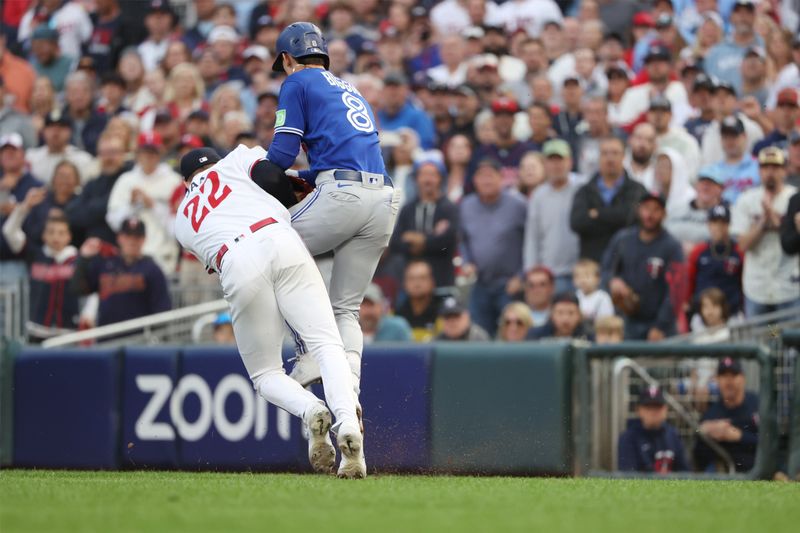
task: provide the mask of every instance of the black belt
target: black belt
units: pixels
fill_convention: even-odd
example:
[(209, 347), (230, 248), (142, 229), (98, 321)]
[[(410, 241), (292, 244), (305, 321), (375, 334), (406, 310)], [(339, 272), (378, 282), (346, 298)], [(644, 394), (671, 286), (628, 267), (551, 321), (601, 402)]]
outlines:
[[(335, 180), (352, 181), (361, 183), (363, 180), (362, 173), (358, 171), (348, 170), (336, 170), (332, 173)], [(383, 175), (384, 185), (388, 186), (393, 187), (392, 179), (387, 175)]]

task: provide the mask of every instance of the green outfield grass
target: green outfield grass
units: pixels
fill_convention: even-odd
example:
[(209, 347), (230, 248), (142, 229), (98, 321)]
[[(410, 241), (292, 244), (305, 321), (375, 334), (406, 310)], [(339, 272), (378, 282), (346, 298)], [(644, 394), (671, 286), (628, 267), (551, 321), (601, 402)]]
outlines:
[(662, 532), (800, 532), (800, 483), (663, 481), (478, 477), (373, 476), (364, 481), (346, 481), (322, 476), (281, 474), (231, 474), (168, 472), (84, 472), (0, 470), (0, 532), (9, 533), (20, 531), (136, 531), (150, 533), (165, 531), (243, 531), (276, 532), (291, 530), (314, 531), (441, 531), (448, 533), (467, 531), (495, 531)]

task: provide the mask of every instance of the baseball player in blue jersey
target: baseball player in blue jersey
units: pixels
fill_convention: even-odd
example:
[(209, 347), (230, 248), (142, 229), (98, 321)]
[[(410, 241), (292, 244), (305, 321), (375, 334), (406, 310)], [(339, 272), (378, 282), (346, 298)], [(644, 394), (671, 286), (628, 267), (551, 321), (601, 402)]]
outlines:
[[(358, 311), (381, 255), (389, 242), (399, 206), (399, 191), (394, 190), (382, 159), (375, 119), (369, 105), (356, 88), (327, 71), (329, 64), (326, 42), (317, 26), (306, 22), (292, 23), (280, 33), (276, 46), (277, 56), (272, 70), (288, 74), (280, 90), (273, 143), (269, 147), (267, 159), (285, 171), (292, 165), (303, 143), (310, 161), (310, 169), (299, 173), (299, 177), (316, 189), (290, 209), (292, 224), (314, 256), (333, 251), (334, 256), (329, 291), (332, 306), (354, 378), (354, 389), (357, 395), (360, 388), (360, 368), (363, 339), (358, 320)], [(303, 340), (298, 338), (298, 358), (291, 375), (304, 386), (319, 379), (320, 374), (312, 357), (304, 357)]]

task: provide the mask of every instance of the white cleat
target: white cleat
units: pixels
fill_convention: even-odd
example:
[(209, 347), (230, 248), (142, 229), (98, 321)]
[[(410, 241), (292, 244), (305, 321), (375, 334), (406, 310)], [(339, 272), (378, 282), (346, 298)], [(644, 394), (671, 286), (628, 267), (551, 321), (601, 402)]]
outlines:
[(330, 437), (330, 431), (332, 423), (332, 415), (325, 405), (320, 403), (308, 410), (304, 416), (304, 420), (308, 434), (309, 449), (308, 454), (310, 463), (314, 472), (328, 474), (332, 474), (335, 466), (335, 450)]
[(343, 423), (339, 429), (337, 437), (337, 442), (341, 455), (341, 460), (338, 472), (338, 478), (357, 479), (361, 479), (367, 477), (367, 471), (363, 448), (363, 436), (358, 424), (352, 424)]

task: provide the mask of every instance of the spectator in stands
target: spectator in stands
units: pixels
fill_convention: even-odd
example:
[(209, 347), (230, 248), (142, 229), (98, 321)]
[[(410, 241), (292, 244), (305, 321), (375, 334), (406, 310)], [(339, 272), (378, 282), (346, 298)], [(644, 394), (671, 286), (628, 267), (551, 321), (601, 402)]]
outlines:
[(689, 470), (682, 442), (675, 427), (667, 422), (667, 405), (660, 387), (656, 386), (646, 386), (640, 392), (636, 410), (637, 418), (629, 420), (625, 432), (619, 437), (617, 466), (619, 471), (632, 471), (662, 474)]
[(767, 84), (767, 59), (765, 50), (759, 46), (751, 46), (746, 51), (741, 63), (740, 74), (742, 98), (750, 97), (754, 98), (762, 109), (765, 105), (769, 94), (769, 90)]
[(80, 57), (82, 46), (89, 38), (92, 32), (92, 23), (83, 5), (78, 2), (64, 2), (60, 0), (42, 0), (39, 2), (33, 3), (21, 20), (17, 37), (20, 42), (24, 42), (28, 40), (35, 29), (42, 25), (56, 29), (60, 35), (59, 45), (64, 54), (76, 58)]
[(682, 157), (686, 164), (685, 175), (685, 183), (693, 181), (699, 169), (700, 161), (700, 148), (696, 139), (681, 126), (671, 126), (672, 116), (671, 103), (665, 97), (658, 95), (651, 99), (650, 106), (647, 116), (647, 121), (654, 127), (656, 134), (656, 145), (658, 149), (665, 148), (670, 148), (676, 151)]
[(5, 86), (4, 79), (0, 75), (0, 136), (15, 132), (20, 134), (23, 139), (23, 144), (26, 149), (35, 146), (38, 142), (37, 136), (32, 123), (30, 116), (15, 109), (11, 102), (12, 98)]
[(649, 82), (633, 86), (627, 89), (622, 98), (619, 108), (620, 114), (617, 118), (619, 122), (615, 125), (623, 126), (632, 124), (643, 114), (647, 111), (652, 94), (663, 94), (671, 103), (673, 109), (684, 109), (688, 104), (688, 99), (685, 88), (680, 81), (671, 81), (670, 76), (672, 68), (672, 59), (670, 50), (661, 43), (653, 43), (647, 50), (645, 57), (645, 69)]
[(611, 298), (608, 293), (601, 288), (601, 279), (600, 264), (590, 259), (581, 259), (575, 266), (573, 272), (574, 285), (576, 289), (576, 295), (579, 301), (580, 309), (583, 319), (593, 324), (597, 319), (614, 315), (614, 307)]
[(594, 333), (595, 341), (598, 345), (609, 344), (613, 344), (623, 342), (624, 338), (624, 320), (616, 315), (597, 318), (594, 322)]
[(371, 344), (385, 342), (407, 342), (412, 340), (412, 329), (408, 322), (402, 317), (389, 314), (383, 292), (378, 285), (371, 283), (367, 289), (360, 308), (359, 321), (364, 337), (364, 344)]
[(572, 164), (572, 153), (568, 143), (560, 139), (554, 139), (546, 142), (543, 149), (546, 182), (537, 188), (532, 195), (528, 204), (524, 241), (524, 268), (527, 270), (535, 266), (546, 266), (555, 276), (556, 293), (572, 290), (572, 270), (578, 258), (579, 239), (569, 225), (570, 209), (579, 186), (570, 179)]
[(670, 292), (669, 277), (676, 275), (684, 258), (680, 243), (663, 228), (666, 203), (664, 198), (654, 193), (648, 193), (640, 202), (637, 210), (639, 221), (639, 226), (620, 230), (609, 244), (603, 260), (603, 278), (607, 281), (610, 293), (618, 309), (625, 318), (626, 339), (657, 341), (676, 333), (676, 316)]
[(606, 98), (608, 109), (608, 117), (609, 123), (616, 127), (621, 126), (624, 114), (621, 107), (623, 98), (631, 84), (630, 72), (627, 69), (627, 65), (622, 65), (617, 64), (612, 66), (607, 69), (606, 74), (608, 81), (608, 91)]
[[(563, 105), (559, 111), (553, 118), (553, 127), (557, 136), (567, 141), (573, 153), (577, 153), (578, 145), (578, 126), (583, 120), (581, 105), (584, 95), (584, 91), (581, 84), (582, 80), (577, 76), (570, 74), (563, 81), (563, 86), (561, 94)], [(581, 51), (590, 55), (593, 53), (587, 49)], [(573, 169), (578, 168), (573, 165)]]
[(236, 31), (233, 27), (224, 25), (218, 25), (213, 28), (209, 34), (207, 42), (222, 73), (222, 77), (227, 81), (247, 81), (247, 77), (242, 67), (236, 64), (237, 56), (237, 48), (239, 44), (239, 37)]
[(641, 184), (648, 190), (652, 190), (654, 186), (655, 157), (656, 147), (656, 130), (651, 124), (644, 122), (635, 126), (629, 141), (629, 151), (626, 155), (625, 169), (626, 169), (630, 178)]
[(37, 244), (28, 239), (22, 229), (23, 223), (38, 203), (44, 199), (44, 188), (29, 189), (23, 202), (17, 205), (2, 227), (3, 236), (14, 254), (22, 253), (29, 268), (30, 292), (28, 335), (31, 340), (35, 342), (76, 328), (79, 313), (78, 300), (69, 283), (73, 276), (77, 249), (71, 245), (71, 234), (66, 218), (61, 214), (50, 214), (43, 222), (44, 230), (41, 236), (44, 245)]
[[(732, 458), (737, 472), (747, 472), (753, 468), (758, 441), (759, 419), (758, 395), (746, 390), (746, 381), (740, 361), (727, 357), (719, 361), (717, 372), (717, 379), (720, 397), (718, 401), (711, 404), (701, 419), (700, 432), (720, 445)], [(695, 467), (701, 471), (715, 470), (715, 464), (719, 459), (715, 452), (701, 439), (697, 439), (694, 451)]]
[(8, 99), (5, 103), (20, 112), (27, 113), (30, 109), (30, 99), (36, 76), (35, 72), (28, 62), (16, 56), (7, 49), (6, 42), (6, 36), (4, 32), (0, 32), (0, 76), (3, 80), (4, 88), (4, 96)]
[(670, 233), (681, 242), (687, 255), (698, 244), (708, 239), (709, 235), (707, 223), (709, 210), (722, 202), (722, 194), (724, 186), (724, 182), (717, 167), (707, 166), (700, 170), (698, 177), (693, 186), (694, 190), (694, 197), (689, 200), (668, 207), (668, 212), (665, 226)]
[(737, 98), (737, 93), (733, 86), (727, 83), (721, 82), (716, 84), (713, 96), (713, 103), (715, 111), (715, 117), (713, 122), (707, 126), (701, 140), (701, 165), (715, 164), (726, 156), (722, 131), (722, 122), (732, 115), (741, 120), (746, 138), (745, 151), (750, 152), (755, 144), (762, 139), (764, 134), (761, 126), (739, 110), (739, 102)]
[(688, 301), (697, 312), (700, 303), (699, 295), (710, 288), (718, 288), (723, 292), (731, 314), (736, 315), (743, 310), (744, 300), (742, 289), (742, 271), (744, 263), (744, 255), (736, 241), (730, 236), (730, 211), (726, 204), (720, 204), (709, 210), (707, 217), (709, 239), (696, 245), (689, 255), (687, 263), (688, 277)]
[(550, 110), (546, 103), (535, 101), (528, 109), (528, 117), (531, 130), (531, 136), (528, 142), (528, 150), (540, 151), (545, 143), (555, 136), (552, 127), (552, 118)]
[(527, 335), (527, 339), (534, 340), (553, 338), (587, 338), (588, 335), (582, 324), (582, 318), (578, 300), (574, 293), (570, 292), (559, 293), (554, 297), (549, 320), (544, 325), (530, 329)]
[(582, 185), (599, 170), (600, 144), (603, 138), (612, 136), (625, 139), (626, 135), (623, 131), (612, 126), (608, 118), (608, 107), (606, 99), (600, 96), (592, 96), (584, 100), (582, 107), (583, 122), (578, 126), (577, 151), (574, 155), (577, 162), (577, 176), (583, 181), (576, 185)]
[(37, 76), (47, 77), (52, 83), (57, 92), (62, 92), (67, 77), (76, 59), (61, 54), (58, 45), (59, 35), (58, 31), (41, 24), (33, 32), (31, 45), (32, 59), (31, 64), (36, 72)]
[(689, 99), (690, 105), (696, 110), (696, 115), (685, 122), (684, 127), (688, 133), (692, 135), (698, 143), (701, 143), (706, 129), (712, 123), (714, 116), (713, 93), (715, 89), (715, 84), (713, 80), (702, 71), (695, 78), (693, 82), (692, 89)]
[(694, 337), (693, 343), (724, 342), (730, 340), (730, 331), (726, 326), (731, 316), (727, 300), (723, 291), (715, 287), (710, 287), (701, 292), (698, 296), (698, 312), (692, 319), (690, 324), (692, 333), (703, 333), (703, 335)]
[(544, 165), (544, 158), (540, 152), (528, 152), (521, 158), (519, 169), (519, 183), (517, 188), (521, 195), (530, 200), (536, 189), (546, 181)]
[(549, 320), (553, 296), (555, 292), (555, 278), (552, 272), (544, 266), (537, 266), (527, 271), (525, 275), (524, 296), (525, 302), (531, 310), (532, 326), (537, 327), (544, 325)]
[(800, 129), (792, 131), (787, 140), (787, 148), (786, 150), (788, 154), (787, 161), (787, 172), (786, 183), (793, 186), (800, 188)]
[(760, 152), (758, 158), (761, 185), (743, 192), (733, 207), (731, 230), (745, 254), (743, 277), (743, 289), (745, 296), (745, 315), (750, 317), (799, 305), (800, 289), (797, 282), (799, 271), (797, 261), (784, 253), (778, 232), (781, 225), (781, 218), (786, 214), (790, 198), (796, 193), (797, 189), (784, 183), (786, 173), (784, 152), (776, 147), (766, 147)]
[(520, 342), (525, 340), (527, 333), (533, 325), (531, 310), (524, 302), (511, 302), (504, 308), (500, 318), (498, 329), (497, 340), (507, 342)]
[(384, 80), (384, 90), (381, 101), (381, 107), (378, 111), (377, 118), (381, 131), (394, 131), (403, 127), (411, 127), (419, 136), (422, 148), (429, 149), (434, 148), (434, 124), (424, 111), (415, 107), (408, 99), (408, 80), (402, 73), (390, 73)]
[(478, 162), (475, 174), (475, 192), (464, 198), (460, 206), (460, 223), (462, 254), (465, 264), (461, 271), (466, 275), (475, 274), (477, 278), (471, 292), (470, 309), (473, 320), (493, 337), (496, 333), (497, 323), (501, 311), (519, 289), (520, 282), (517, 276), (522, 270), (522, 254), (526, 209), (525, 200), (517, 193), (503, 188), (500, 163), (492, 159), (485, 159)]
[(731, 34), (729, 39), (718, 44), (709, 50), (704, 59), (704, 68), (708, 74), (718, 79), (733, 85), (739, 94), (742, 89), (742, 80), (739, 66), (747, 50), (753, 46), (761, 46), (763, 43), (761, 39), (755, 32), (755, 0), (736, 0), (730, 15)]
[(478, 325), (472, 322), (468, 309), (459, 302), (457, 298), (451, 296), (444, 299), (439, 310), (439, 315), (441, 322), (441, 332), (436, 336), (436, 340), (457, 341), (489, 341), (490, 337), (486, 331)]
[(429, 158), (416, 163), (414, 173), (417, 192), (417, 198), (403, 206), (399, 214), (390, 245), (390, 251), (400, 256), (403, 263), (413, 257), (423, 258), (432, 266), (436, 287), (447, 287), (455, 285), (453, 259), (456, 250), (458, 230), (458, 209), (442, 193), (446, 172), (443, 164), (437, 158)]
[(51, 183), (56, 165), (63, 160), (71, 161), (79, 170), (82, 183), (86, 183), (97, 175), (95, 159), (87, 152), (78, 148), (70, 143), (73, 130), (73, 123), (68, 116), (58, 111), (54, 111), (46, 117), (42, 134), (44, 141), (43, 146), (28, 149), (26, 153), (26, 160), (33, 175), (39, 180), (46, 184)]
[(98, 140), (98, 158), (100, 175), (85, 185), (79, 196), (67, 205), (65, 211), (71, 225), (74, 229), (87, 237), (96, 237), (107, 243), (115, 243), (116, 235), (106, 221), (108, 202), (111, 191), (120, 175), (131, 169), (131, 165), (124, 160), (126, 151), (121, 139), (113, 135), (105, 134)]
[(235, 345), (236, 343), (230, 313), (225, 312), (218, 315), (212, 323), (213, 331), (213, 340), (215, 344), (226, 345)]
[(642, 185), (632, 180), (623, 167), (624, 149), (623, 140), (612, 137), (602, 140), (600, 147), (600, 168), (590, 181), (579, 189), (575, 195), (571, 210), (570, 221), (571, 226), (580, 239), (580, 258), (588, 258), (600, 262), (602, 255), (613, 235), (620, 229), (632, 224), (635, 219), (635, 206), (646, 191)]
[(129, 171), (122, 174), (114, 184), (109, 197), (106, 218), (109, 228), (120, 228), (123, 221), (133, 216), (140, 218), (149, 229), (144, 245), (144, 253), (152, 258), (166, 274), (174, 273), (177, 259), (178, 246), (170, 231), (172, 214), (169, 208), (170, 199), (181, 181), (180, 176), (166, 164), (161, 162), (164, 147), (160, 136), (153, 132), (146, 132), (139, 135), (135, 167)]
[(396, 314), (406, 320), (412, 328), (412, 337), (415, 342), (429, 342), (439, 330), (437, 323), (438, 310), (440, 303), (435, 294), (435, 285), (431, 265), (421, 259), (412, 259), (406, 264), (403, 281), (403, 288), (406, 299), (396, 310)]
[(86, 52), (93, 60), (98, 72), (102, 74), (113, 70), (118, 63), (121, 54), (124, 49), (134, 44), (138, 39), (139, 30), (136, 25), (125, 19), (120, 7), (118, 0), (97, 0), (95, 4), (95, 10), (90, 15), (93, 26), (92, 34), (86, 46)]
[(169, 293), (165, 276), (153, 259), (142, 253), (145, 241), (145, 227), (142, 221), (137, 218), (129, 218), (123, 222), (117, 235), (119, 252), (111, 251), (97, 238), (87, 239), (81, 247), (72, 282), (74, 289), (80, 294), (85, 295), (95, 292), (99, 294), (99, 307), (97, 315), (96, 325), (100, 326), (153, 314), (169, 310), (171, 306)]
[(149, 72), (157, 68), (164, 56), (169, 42), (169, 38), (177, 18), (168, 0), (150, 0), (145, 10), (144, 22), (147, 33), (146, 39), (138, 45), (137, 49), (141, 57), (145, 70)]
[(770, 146), (776, 146), (783, 149), (787, 149), (789, 144), (789, 137), (796, 129), (798, 121), (800, 118), (800, 108), (798, 105), (798, 89), (788, 88), (778, 93), (777, 100), (777, 113), (775, 113), (775, 129), (769, 133), (760, 141), (755, 144), (751, 153), (755, 156), (764, 148)]
[(100, 84), (100, 97), (98, 106), (98, 110), (109, 117), (112, 117), (121, 113), (130, 111), (124, 106), (125, 90), (125, 82), (119, 75), (113, 72), (109, 72), (102, 76)]
[[(56, 214), (63, 216), (65, 207), (77, 197), (77, 192), (80, 187), (80, 176), (77, 167), (71, 161), (63, 160), (56, 166), (50, 187), (43, 190), (44, 196), (41, 202), (36, 205), (31, 214), (25, 230), (30, 236), (30, 241), (35, 244), (41, 244), (41, 238), (45, 229), (44, 224), (50, 214)], [(82, 241), (82, 233), (73, 231), (73, 240), (77, 234)]]
[(724, 158), (714, 163), (715, 171), (719, 173), (725, 184), (723, 194), (723, 199), (730, 204), (735, 204), (739, 196), (744, 192), (752, 188), (760, 183), (758, 162), (745, 150), (747, 141), (744, 124), (738, 117), (732, 115), (721, 121), (720, 131), (724, 153)]
[(65, 85), (65, 106), (62, 113), (70, 118), (72, 125), (72, 144), (94, 155), (96, 151), (97, 140), (105, 127), (107, 122), (107, 117), (96, 110), (93, 103), (92, 82), (88, 75), (82, 71), (76, 71), (68, 76)]
[[(0, 169), (2, 173), (0, 180), (0, 226), (5, 223), (6, 219), (12, 212), (16, 204), (22, 203), (31, 189), (43, 187), (42, 183), (26, 170), (23, 147), (23, 138), (17, 133), (10, 133), (0, 138)], [(25, 265), (21, 262), (22, 256), (11, 251), (4, 237), (0, 241), (0, 265), (3, 282), (12, 283), (25, 276)]]
[[(513, 135), (513, 128), (516, 114), (519, 110), (517, 102), (507, 97), (501, 97), (492, 101), (491, 108), (493, 115), (492, 123), (494, 128), (493, 142), (489, 144), (484, 144), (476, 148), (473, 158), (475, 163), (485, 159), (492, 159), (500, 163), (501, 167), (502, 181), (504, 187), (516, 187), (519, 179), (518, 170), (521, 159), (525, 153), (536, 148), (529, 143), (520, 142)], [(467, 190), (472, 190), (474, 186), (472, 176), (468, 176)]]

